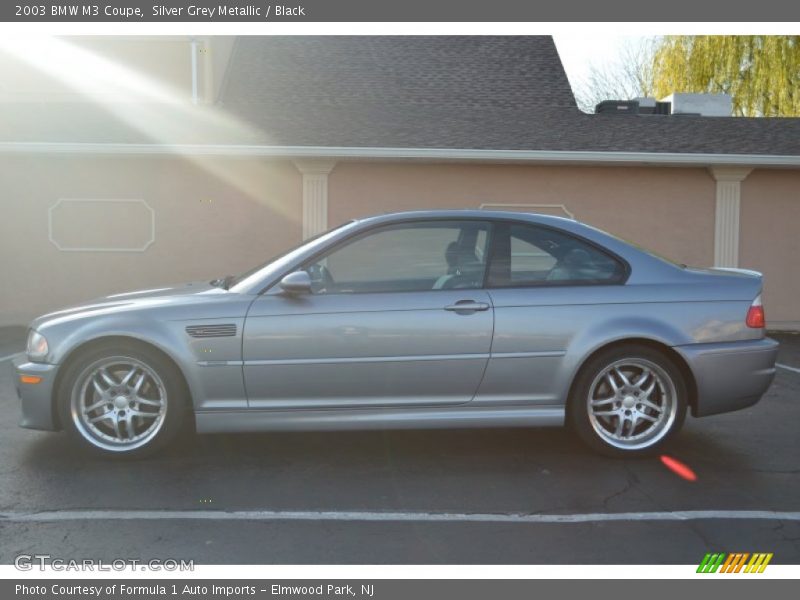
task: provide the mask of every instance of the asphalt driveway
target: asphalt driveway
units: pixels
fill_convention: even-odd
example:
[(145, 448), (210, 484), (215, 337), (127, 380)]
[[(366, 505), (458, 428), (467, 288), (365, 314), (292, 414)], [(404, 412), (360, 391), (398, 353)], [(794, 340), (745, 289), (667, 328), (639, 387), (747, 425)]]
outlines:
[[(214, 564), (299, 563), (530, 563), (697, 564), (707, 551), (774, 552), (774, 563), (800, 563), (800, 521), (775, 515), (773, 511), (800, 512), (800, 401), (800, 336), (780, 335), (782, 367), (763, 402), (744, 411), (705, 419), (690, 419), (668, 454), (688, 464), (698, 476), (694, 483), (681, 479), (655, 459), (628, 461), (606, 459), (590, 454), (566, 431), (555, 429), (305, 433), (189, 437), (163, 456), (142, 462), (120, 463), (90, 458), (69, 444), (64, 435), (21, 430), (9, 359), (0, 363), (0, 563), (10, 563), (19, 553), (41, 553), (63, 558), (174, 558)], [(23, 330), (5, 331), (0, 336), (0, 359), (21, 350)], [(48, 510), (48, 517), (30, 521), (19, 517)], [(254, 511), (250, 520), (241, 511)]]

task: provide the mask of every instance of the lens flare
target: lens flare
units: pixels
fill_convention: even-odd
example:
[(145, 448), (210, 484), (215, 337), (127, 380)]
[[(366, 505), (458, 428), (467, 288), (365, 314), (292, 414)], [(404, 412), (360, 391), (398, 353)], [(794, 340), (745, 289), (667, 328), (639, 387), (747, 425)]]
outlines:
[(661, 462), (669, 469), (677, 475), (685, 480), (693, 482), (697, 480), (697, 477), (694, 471), (689, 467), (683, 463), (673, 458), (666, 455), (661, 455), (660, 458)]
[[(276, 189), (288, 189), (278, 176), (275, 164), (267, 160), (237, 161), (237, 155), (226, 156), (231, 147), (239, 146), (257, 152), (259, 145), (270, 146), (267, 134), (223, 109), (221, 105), (210, 103), (199, 105), (193, 104), (188, 91), (177, 84), (163, 81), (132, 66), (79, 44), (76, 39), (46, 35), (2, 35), (0, 39), (0, 60), (23, 65), (74, 91), (88, 101), (87, 105), (110, 114), (113, 120), (135, 132), (147, 142), (142, 146), (155, 145), (160, 147), (159, 153), (169, 154), (183, 159), (251, 199), (260, 203), (288, 220), (298, 220), (292, 207), (278, 200)], [(50, 110), (56, 110), (60, 103), (53, 102)], [(122, 144), (135, 148), (138, 144)]]

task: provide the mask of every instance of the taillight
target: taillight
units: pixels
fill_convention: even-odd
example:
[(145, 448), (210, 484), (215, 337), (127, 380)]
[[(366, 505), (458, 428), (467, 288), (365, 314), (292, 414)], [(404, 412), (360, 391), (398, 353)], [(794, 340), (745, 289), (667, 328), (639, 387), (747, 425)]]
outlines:
[(765, 314), (760, 295), (752, 302), (746, 317), (746, 326), (752, 328), (765, 328)]

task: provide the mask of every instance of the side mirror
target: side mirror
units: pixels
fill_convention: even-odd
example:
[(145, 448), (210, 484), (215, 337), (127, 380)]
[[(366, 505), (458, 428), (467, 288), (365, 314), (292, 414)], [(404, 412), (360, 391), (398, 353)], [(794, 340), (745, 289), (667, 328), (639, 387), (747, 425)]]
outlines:
[(280, 287), (285, 293), (293, 295), (304, 294), (308, 294), (312, 293), (312, 283), (309, 274), (305, 271), (295, 271), (283, 277), (279, 284)]

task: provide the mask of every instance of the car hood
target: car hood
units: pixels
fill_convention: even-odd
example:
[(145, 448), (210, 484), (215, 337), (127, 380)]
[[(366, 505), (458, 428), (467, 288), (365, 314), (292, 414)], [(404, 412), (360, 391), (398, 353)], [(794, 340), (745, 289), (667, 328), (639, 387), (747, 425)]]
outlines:
[(61, 322), (68, 320), (112, 312), (120, 312), (139, 308), (168, 305), (190, 301), (194, 297), (212, 294), (226, 294), (227, 290), (213, 286), (206, 282), (191, 282), (181, 284), (109, 295), (45, 314), (35, 319), (31, 324), (31, 328), (35, 329), (46, 323)]

